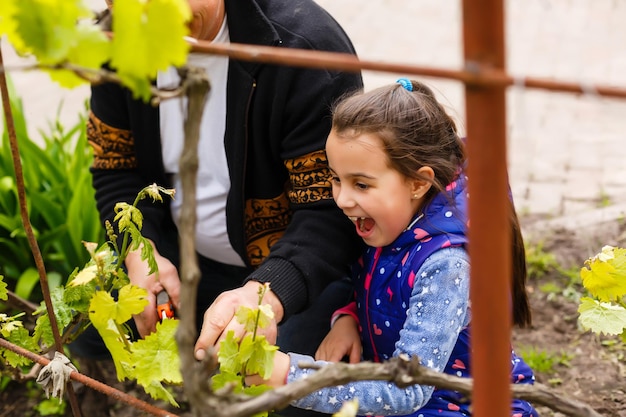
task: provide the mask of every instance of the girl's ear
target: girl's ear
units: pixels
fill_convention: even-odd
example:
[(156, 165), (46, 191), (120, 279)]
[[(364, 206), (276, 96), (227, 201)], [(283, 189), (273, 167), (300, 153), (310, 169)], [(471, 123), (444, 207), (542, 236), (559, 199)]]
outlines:
[(428, 166), (424, 166), (418, 170), (418, 176), (424, 179), (413, 179), (411, 183), (412, 199), (421, 199), (430, 189), (435, 176), (432, 168)]

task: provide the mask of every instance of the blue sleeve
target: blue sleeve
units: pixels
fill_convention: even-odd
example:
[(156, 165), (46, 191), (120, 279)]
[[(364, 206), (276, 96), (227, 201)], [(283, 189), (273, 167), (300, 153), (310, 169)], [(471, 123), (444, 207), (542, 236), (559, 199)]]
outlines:
[[(463, 248), (446, 248), (438, 251), (429, 257), (418, 271), (410, 300), (408, 314), (395, 349), (394, 357), (403, 353), (410, 356), (417, 355), (425, 366), (441, 372), (444, 369), (455, 345), (460, 331), (469, 323), (469, 257)], [(343, 402), (357, 398), (359, 402), (358, 415), (398, 415), (409, 414), (424, 406), (432, 394), (434, 387), (417, 385), (405, 388), (398, 388), (395, 384), (384, 381), (359, 381), (340, 386), (327, 388), (295, 401), (291, 404), (297, 407), (330, 414), (338, 411)], [(311, 357), (290, 353), (291, 363), (287, 383), (304, 378), (316, 370), (298, 368), (298, 362), (314, 362), (320, 366), (328, 363), (323, 361), (315, 361)]]

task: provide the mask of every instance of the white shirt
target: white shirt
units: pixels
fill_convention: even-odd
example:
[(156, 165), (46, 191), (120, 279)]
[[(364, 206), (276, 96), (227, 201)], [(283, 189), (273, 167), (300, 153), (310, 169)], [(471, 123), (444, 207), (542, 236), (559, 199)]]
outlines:
[[(201, 122), (198, 158), (199, 162), (196, 193), (197, 203), (196, 250), (204, 256), (226, 264), (244, 266), (244, 262), (232, 247), (229, 241), (226, 224), (226, 200), (231, 186), (225, 151), (224, 139), (226, 116), (226, 92), (228, 65), (228, 57), (191, 53), (188, 58), (188, 65), (205, 68), (211, 87)], [(177, 193), (171, 205), (172, 218), (178, 227), (182, 202), (182, 191), (179, 170), (179, 162), (184, 144), (184, 120), (187, 102), (186, 98), (176, 98), (163, 101), (160, 105), (160, 126), (163, 161), (166, 173), (173, 175), (173, 185)], [(180, 79), (174, 67), (158, 74), (157, 83), (158, 88), (178, 86)], [(225, 18), (222, 27), (213, 42), (229, 43), (230, 38)]]

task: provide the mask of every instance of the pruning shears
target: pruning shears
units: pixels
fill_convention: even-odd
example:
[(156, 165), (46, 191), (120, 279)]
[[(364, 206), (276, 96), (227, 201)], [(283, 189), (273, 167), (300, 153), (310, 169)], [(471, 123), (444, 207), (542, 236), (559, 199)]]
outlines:
[(166, 319), (174, 317), (174, 308), (169, 296), (166, 291), (162, 290), (157, 295), (157, 313), (160, 321), (162, 321)]

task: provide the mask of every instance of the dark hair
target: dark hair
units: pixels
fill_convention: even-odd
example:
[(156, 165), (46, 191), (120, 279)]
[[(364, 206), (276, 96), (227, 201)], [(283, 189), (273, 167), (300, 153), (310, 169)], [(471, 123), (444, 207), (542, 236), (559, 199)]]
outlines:
[(430, 180), (419, 176), (417, 172), (421, 167), (428, 166), (432, 168), (435, 174), (433, 186), (425, 197), (425, 204), (455, 178), (465, 160), (464, 145), (457, 132), (455, 123), (448, 115), (443, 107), (436, 99), (430, 88), (416, 81), (412, 81), (413, 91), (409, 91), (399, 84), (382, 87), (367, 93), (358, 93), (340, 101), (335, 107), (333, 113), (333, 129), (340, 137), (353, 137), (366, 133), (376, 134), (382, 141), (390, 166), (408, 178)]
[[(464, 142), (459, 136), (454, 121), (438, 101), (430, 88), (416, 80), (410, 80), (412, 92), (398, 83), (378, 88), (367, 93), (357, 92), (338, 101), (333, 110), (332, 130), (340, 137), (351, 138), (364, 134), (374, 134), (381, 139), (390, 167), (409, 178), (430, 181), (433, 186), (425, 196), (424, 204), (428, 203), (437, 193), (444, 191), (446, 186), (452, 182), (464, 165), (466, 159)], [(525, 286), (527, 272), (524, 245), (517, 216), (511, 201), (510, 205), (512, 236), (512, 275), (513, 323), (524, 328), (531, 323), (530, 309)], [(419, 176), (417, 171), (424, 166), (432, 167), (435, 175), (433, 180)]]

